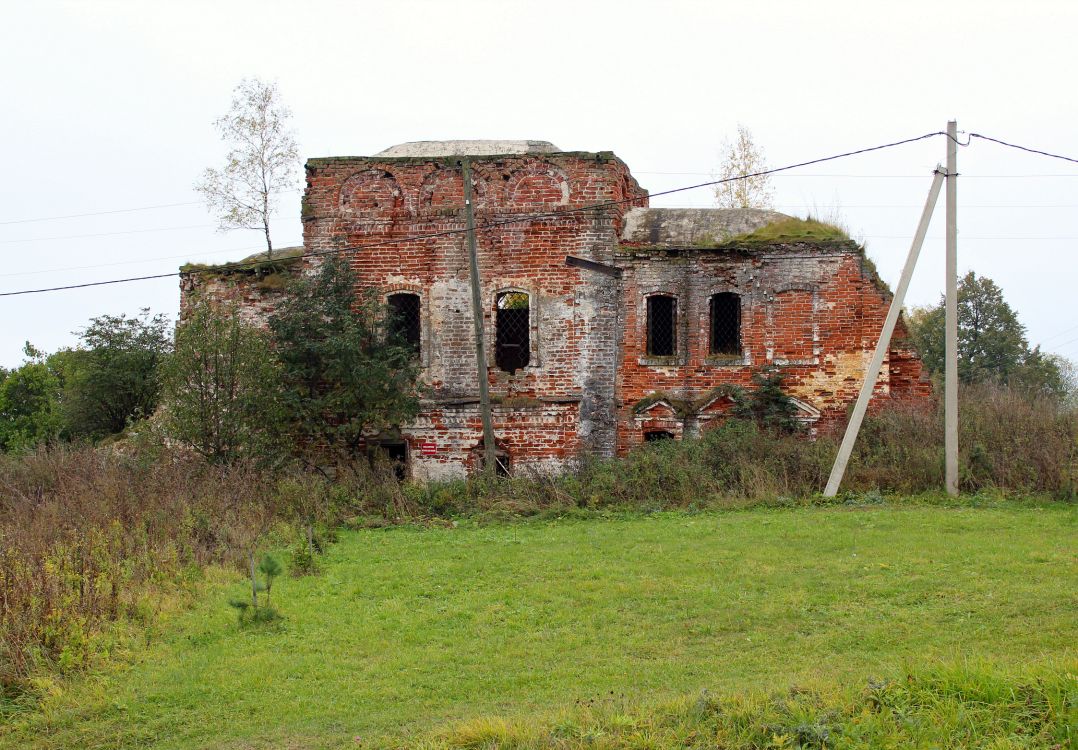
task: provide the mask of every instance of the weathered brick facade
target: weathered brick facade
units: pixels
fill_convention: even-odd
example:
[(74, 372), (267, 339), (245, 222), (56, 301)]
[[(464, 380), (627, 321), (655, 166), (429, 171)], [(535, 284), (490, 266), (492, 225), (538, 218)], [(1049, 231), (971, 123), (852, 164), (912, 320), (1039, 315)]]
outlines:
[[(546, 143), (462, 144), (399, 147), (375, 156), (310, 159), (303, 207), (304, 249), (309, 253), (339, 251), (350, 260), (362, 287), (377, 288), (383, 296), (417, 295), (420, 358), (434, 397), (414, 424), (402, 426), (410, 472), (418, 478), (460, 476), (474, 466), (482, 446), (460, 158), (437, 153), (471, 153), (484, 315), (497, 444), (514, 470), (557, 470), (580, 452), (621, 455), (653, 432), (690, 435), (721, 418), (730, 401), (714, 392), (720, 385), (750, 385), (753, 370), (766, 365), (780, 366), (808, 424), (826, 424), (841, 418), (856, 393), (890, 299), (853, 241), (739, 244), (729, 238), (767, 225), (782, 215), (760, 211), (647, 209), (647, 194), (613, 153), (558, 152)], [(236, 274), (184, 276), (184, 306), (198, 294), (233, 299), (245, 307), (251, 320), (264, 320), (279, 293), (272, 285), (255, 288), (250, 277)], [(916, 397), (927, 392), (916, 355), (905, 346), (901, 329), (881, 375), (876, 393)], [(649, 354), (648, 306), (662, 327)], [(713, 314), (735, 321), (717, 333), (711, 330)], [(570, 265), (567, 256), (595, 263)], [(721, 334), (723, 351), (712, 353)], [(656, 295), (674, 299), (648, 303)]]

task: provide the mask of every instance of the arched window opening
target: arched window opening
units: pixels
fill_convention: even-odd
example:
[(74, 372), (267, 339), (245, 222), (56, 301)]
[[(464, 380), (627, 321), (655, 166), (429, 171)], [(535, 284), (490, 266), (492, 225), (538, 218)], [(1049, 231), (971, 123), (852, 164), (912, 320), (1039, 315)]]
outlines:
[(668, 440), (672, 440), (676, 437), (672, 432), (661, 430), (651, 430), (644, 433), (644, 440), (649, 443), (654, 442), (658, 442)]
[(411, 347), (418, 355), (421, 347), (421, 301), (418, 295), (410, 293), (399, 293), (390, 295), (387, 299), (388, 313), (388, 333), (390, 338), (402, 344)]
[(528, 365), (530, 361), (530, 299), (527, 293), (515, 291), (498, 293), (496, 300), (496, 325), (495, 360), (498, 368), (511, 374)]
[(677, 301), (675, 297), (667, 295), (655, 295), (647, 298), (647, 355), (657, 357), (674, 356), (676, 348), (676, 333)]
[(742, 355), (741, 332), (741, 301), (739, 295), (729, 292), (722, 292), (712, 296), (710, 300), (710, 355)]

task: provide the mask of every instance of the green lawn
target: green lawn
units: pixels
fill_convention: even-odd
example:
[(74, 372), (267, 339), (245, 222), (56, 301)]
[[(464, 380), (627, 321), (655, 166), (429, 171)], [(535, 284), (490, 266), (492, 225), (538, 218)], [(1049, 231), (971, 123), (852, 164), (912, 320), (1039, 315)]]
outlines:
[(324, 558), (324, 572), (315, 578), (280, 578), (273, 595), (286, 619), (276, 628), (240, 629), (226, 601), (240, 585), (222, 583), (126, 669), (76, 681), (0, 736), (0, 748), (366, 748), (492, 713), (510, 717), (548, 715), (582, 700), (615, 696), (658, 702), (689, 694), (839, 683), (858, 684), (917, 665), (983, 659), (1007, 669), (1063, 665), (1078, 655), (1078, 510), (1074, 506), (962, 509), (912, 506), (870, 509), (790, 509), (436, 528), (405, 527), (344, 533)]

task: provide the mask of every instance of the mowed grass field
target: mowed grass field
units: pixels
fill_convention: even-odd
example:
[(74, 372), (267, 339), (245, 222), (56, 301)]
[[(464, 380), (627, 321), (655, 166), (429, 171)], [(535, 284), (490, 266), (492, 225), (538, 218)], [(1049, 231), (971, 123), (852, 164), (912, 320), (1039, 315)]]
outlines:
[(226, 601), (243, 590), (238, 577), (213, 582), (195, 608), (169, 621), (164, 633), (122, 668), (62, 684), (37, 712), (19, 715), (0, 735), (2, 748), (340, 748), (408, 746), (413, 739), (491, 714), (514, 719), (549, 716), (582, 701), (614, 699), (656, 704), (706, 689), (712, 694), (831, 685), (861, 685), (923, 664), (986, 663), (1008, 670), (1062, 669), (1078, 656), (1078, 509), (1074, 505), (955, 508), (914, 506), (760, 510), (435, 528), (403, 527), (343, 533), (322, 560), (320, 576), (278, 579), (272, 596), (285, 618), (279, 625), (241, 629)]

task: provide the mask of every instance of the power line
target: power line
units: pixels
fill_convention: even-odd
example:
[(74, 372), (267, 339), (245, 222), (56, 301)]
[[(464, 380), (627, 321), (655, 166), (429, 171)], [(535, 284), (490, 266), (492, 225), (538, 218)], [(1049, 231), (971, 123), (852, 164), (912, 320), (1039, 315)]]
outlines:
[(977, 133), (970, 133), (968, 137), (989, 141), (1011, 148), (1066, 161), (1074, 163), (1078, 163), (1078, 159), (1024, 146), (1011, 143)]
[[(650, 194), (647, 198), (679, 193), (729, 182), (767, 175), (890, 148), (946, 134), (940, 130), (911, 138), (819, 158), (758, 172), (705, 182)], [(505, 225), (546, 218), (558, 218), (565, 215), (638, 202), (643, 198), (628, 198), (550, 212), (525, 215), (496, 222), (486, 222), (476, 229), (482, 231)], [(0, 297), (4, 297), (60, 291), (181, 276), (182, 272), (176, 272), (83, 283), (56, 287), (5, 292), (0, 293)], [(464, 233), (468, 229), (454, 229), (394, 239), (372, 244), (301, 254), (298, 258), (308, 258), (361, 250), (414, 241)], [(217, 270), (228, 269), (252, 268), (272, 261), (258, 260), (247, 263), (223, 264)]]
[(108, 210), (68, 215), (12, 220), (0, 221), (0, 225), (20, 224), (88, 217), (112, 214), (143, 211), (185, 206), (198, 205), (203, 201), (174, 203), (140, 207)]
[[(21, 224), (89, 217), (113, 214), (135, 212), (196, 205), (204, 205), (204, 201), (191, 201), (187, 202), (171, 203), (147, 206), (105, 210), (99, 211), (75, 214), (33, 218), (9, 220), (0, 221), (0, 225)], [(298, 192), (301, 188), (276, 191), (272, 194), (278, 194)]]
[[(151, 228), (134, 230), (123, 230), (119, 231), (48, 237), (0, 240), (0, 244), (8, 244), (51, 241), (92, 238), (158, 232), (211, 228), (219, 226), (218, 224), (201, 224), (170, 227)], [(285, 217), (279, 216), (271, 216), (270, 219), (279, 219)]]
[[(775, 175), (779, 178), (851, 178), (876, 179), (923, 179), (924, 174), (845, 174), (815, 173), (813, 174), (793, 174)], [(1078, 173), (1049, 173), (1027, 174), (970, 174), (964, 173), (960, 176), (964, 179), (997, 179), (1020, 178), (1078, 178)], [(712, 176), (713, 172), (675, 172), (634, 170), (632, 174), (645, 175), (700, 176)]]
[[(13, 272), (0, 274), (0, 278), (4, 277), (27, 276), (48, 273), (57, 273), (73, 271), (90, 270), (100, 268), (150, 263), (165, 260), (193, 260), (191, 252), (182, 255), (160, 256), (136, 260), (116, 261), (117, 262), (70, 267), (43, 269), (32, 271)], [(196, 253), (194, 258), (246, 251), (257, 251), (263, 249), (265, 245), (258, 245), (223, 249)]]
[(1042, 345), (1047, 342), (1076, 330), (1078, 330), (1078, 325), (1075, 325), (1062, 330), (1056, 333), (1049, 336), (1045, 339), (1039, 342)]

